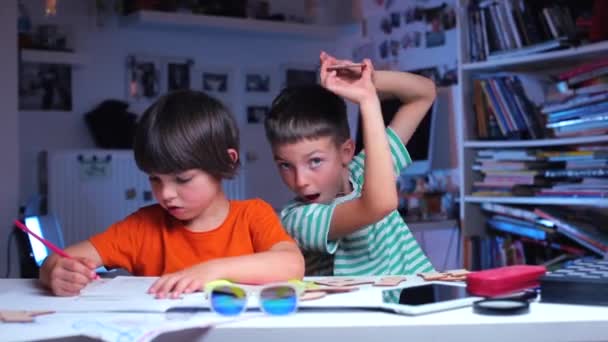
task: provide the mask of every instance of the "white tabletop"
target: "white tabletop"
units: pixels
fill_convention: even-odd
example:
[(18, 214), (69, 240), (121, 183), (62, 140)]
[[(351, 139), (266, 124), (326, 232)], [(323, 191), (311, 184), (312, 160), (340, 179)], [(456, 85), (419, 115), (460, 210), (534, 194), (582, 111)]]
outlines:
[[(36, 323), (22, 324), (0, 324), (0, 340), (26, 340), (73, 335), (76, 327), (81, 332), (88, 333), (92, 326), (100, 327), (105, 323), (116, 325), (119, 320), (125, 330), (118, 332), (109, 330), (101, 336), (108, 340), (145, 340), (144, 330), (153, 328), (157, 330), (165, 326), (178, 331), (164, 335), (170, 340), (182, 340), (229, 341), (246, 339), (250, 341), (349, 341), (418, 341), (423, 340), (490, 341), (608, 341), (608, 307), (548, 304), (535, 302), (531, 304), (529, 313), (513, 316), (485, 316), (474, 313), (470, 307), (417, 316), (406, 316), (377, 311), (355, 310), (331, 310), (301, 311), (294, 315), (283, 317), (266, 316), (256, 312), (247, 312), (234, 321), (219, 317), (209, 312), (190, 314), (187, 318), (163, 314), (99, 313), (62, 313), (60, 308), (56, 308), (57, 314), (36, 317)], [(37, 284), (31, 280), (11, 279), (0, 279), (0, 293), (19, 290), (25, 292), (30, 291)], [(183, 330), (187, 328), (203, 327), (212, 324), (216, 325), (207, 332), (203, 329)], [(357, 296), (355, 292), (348, 294), (354, 301)], [(4, 306), (0, 303), (0, 309), (11, 309)]]

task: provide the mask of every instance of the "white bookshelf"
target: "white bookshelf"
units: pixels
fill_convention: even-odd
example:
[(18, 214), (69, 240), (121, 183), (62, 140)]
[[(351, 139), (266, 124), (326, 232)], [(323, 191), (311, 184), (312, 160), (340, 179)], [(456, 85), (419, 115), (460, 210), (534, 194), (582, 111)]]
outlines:
[(562, 197), (491, 197), (469, 196), (464, 196), (464, 203), (474, 203), (479, 204), (489, 202), (519, 205), (557, 205), (580, 206), (595, 206), (603, 208), (608, 208), (608, 199), (584, 198)]
[(608, 55), (608, 41), (578, 47), (574, 47), (567, 49), (515, 57), (504, 57), (499, 59), (480, 62), (466, 63), (461, 66), (464, 71), (490, 72), (498, 70), (515, 69), (523, 71), (549, 67), (557, 65), (564, 65), (570, 63), (576, 63)]
[(562, 146), (582, 144), (601, 143), (608, 142), (608, 135), (600, 135), (598, 136), (589, 136), (569, 138), (553, 139), (545, 139), (527, 140), (519, 141), (515, 140), (511, 141), (490, 141), (466, 140), (463, 144), (464, 148), (470, 148), (474, 149), (479, 148), (526, 148), (539, 147)]
[(84, 57), (83, 55), (71, 52), (58, 51), (44, 50), (22, 49), (20, 52), (20, 58), (22, 62), (31, 62), (42, 63), (59, 64), (76, 65), (80, 65), (84, 64)]
[(585, 206), (601, 208), (608, 208), (608, 199), (572, 197), (484, 197), (471, 195), (472, 183), (480, 178), (472, 168), (478, 149), (489, 149), (556, 148), (573, 145), (600, 143), (608, 143), (608, 135), (528, 140), (478, 140), (476, 136), (475, 117), (472, 104), (473, 92), (472, 79), (477, 76), (501, 71), (542, 74), (567, 69), (586, 62), (608, 56), (608, 41), (567, 49), (514, 57), (506, 57), (499, 59), (480, 62), (470, 62), (469, 55), (467, 6), (470, 0), (459, 0), (459, 16), (457, 25), (458, 33), (458, 60), (463, 62), (458, 66), (458, 83), (457, 118), (456, 123), (459, 161), (460, 193), (459, 198), (462, 235), (464, 239), (473, 235), (486, 235), (485, 222), (487, 218), (481, 210), (481, 204), (489, 202), (516, 205)]
[(338, 26), (307, 24), (253, 19), (249, 18), (239, 18), (179, 13), (143, 10), (134, 13), (126, 17), (123, 23), (128, 26), (152, 28), (170, 29), (207, 30), (214, 30), (245, 34), (269, 34), (285, 36), (293, 36), (308, 37), (318, 39), (334, 39), (341, 30), (346, 27)]

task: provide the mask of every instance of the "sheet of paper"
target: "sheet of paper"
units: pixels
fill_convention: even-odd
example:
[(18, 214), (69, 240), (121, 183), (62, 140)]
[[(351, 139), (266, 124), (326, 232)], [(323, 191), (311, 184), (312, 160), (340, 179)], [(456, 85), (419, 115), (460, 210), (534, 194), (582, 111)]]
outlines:
[(185, 307), (209, 310), (208, 302), (203, 292), (187, 294), (178, 299), (157, 299), (152, 295), (147, 293), (147, 290), (156, 278), (140, 277), (117, 277), (112, 279), (101, 279), (90, 284), (83, 290), (79, 296), (71, 297), (57, 297), (42, 291), (10, 291), (0, 295), (0, 309), (15, 310), (54, 310), (64, 312), (164, 312), (171, 308)]
[[(198, 337), (203, 336), (208, 328), (214, 325), (245, 319), (245, 317), (236, 318), (232, 317), (228, 318), (211, 313), (185, 314), (179, 315), (171, 314), (149, 313), (57, 313), (42, 317), (37, 317), (35, 323), (27, 324), (3, 324), (0, 330), (0, 341), (17, 341), (56, 338), (66, 338), (72, 336), (85, 336), (101, 339), (105, 341), (119, 341), (123, 342), (138, 341), (150, 341), (162, 334), (170, 332), (177, 334), (190, 332)], [(187, 331), (193, 328), (200, 329), (196, 331)]]

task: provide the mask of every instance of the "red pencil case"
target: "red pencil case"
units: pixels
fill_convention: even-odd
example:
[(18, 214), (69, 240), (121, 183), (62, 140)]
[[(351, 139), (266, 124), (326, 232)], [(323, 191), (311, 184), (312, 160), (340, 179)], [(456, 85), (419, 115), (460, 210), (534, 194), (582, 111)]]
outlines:
[(539, 286), (539, 278), (547, 272), (545, 266), (520, 265), (515, 265), (469, 273), (466, 278), (467, 290), (470, 294), (478, 296), (491, 297), (510, 293)]

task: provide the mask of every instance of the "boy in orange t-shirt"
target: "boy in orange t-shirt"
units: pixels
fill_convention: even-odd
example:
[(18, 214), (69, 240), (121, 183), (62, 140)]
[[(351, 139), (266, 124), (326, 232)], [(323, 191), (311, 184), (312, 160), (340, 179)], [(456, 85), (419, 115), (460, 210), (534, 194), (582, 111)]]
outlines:
[(133, 274), (141, 276), (161, 276), (148, 290), (159, 298), (173, 297), (200, 290), (207, 282), (217, 279), (226, 279), (243, 283), (261, 283), (287, 280), (303, 277), (304, 260), (297, 246), (282, 227), (276, 214), (268, 204), (258, 199), (239, 201), (227, 200), (220, 181), (233, 176), (238, 166), (238, 129), (234, 119), (220, 102), (200, 92), (190, 91), (179, 91), (163, 96), (144, 113), (138, 124), (134, 144), (134, 153), (138, 167), (149, 175), (153, 192), (158, 204), (142, 208), (121, 221), (112, 225), (104, 232), (67, 248), (66, 252), (73, 258), (63, 258), (55, 254), (48, 257), (41, 268), (40, 281), (55, 294), (62, 296), (76, 295), (96, 277), (95, 269), (100, 266), (125, 268)]

